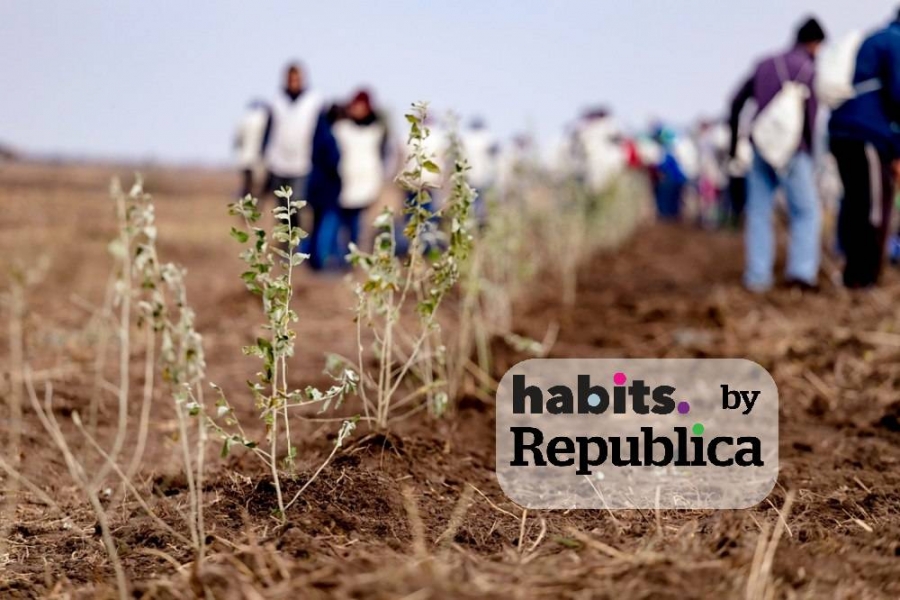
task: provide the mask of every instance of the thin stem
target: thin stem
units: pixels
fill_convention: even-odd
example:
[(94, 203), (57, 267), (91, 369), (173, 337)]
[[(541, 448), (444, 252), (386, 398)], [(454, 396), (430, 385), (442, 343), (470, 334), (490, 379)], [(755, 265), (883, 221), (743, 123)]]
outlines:
[[(63, 513), (62, 508), (42, 489), (8, 463), (0, 455), (0, 470), (2, 470), (11, 478), (22, 484), (38, 497), (42, 502), (54, 510), (59, 513)], [(12, 518), (10, 518), (6, 523), (12, 523)]]
[[(382, 374), (379, 379), (379, 409), (378, 426), (386, 429), (390, 403), (391, 375), (391, 368), (393, 360), (392, 353), (392, 340), (394, 317), (389, 315), (385, 325), (385, 335), (381, 353), (381, 362)], [(388, 306), (392, 314), (395, 309), (393, 302), (393, 291), (389, 292), (389, 299)]]
[(101, 533), (102, 538), (114, 570), (119, 598), (123, 600), (129, 599), (128, 585), (115, 542), (112, 536), (107, 516), (93, 485), (91, 485), (80, 463), (76, 460), (64, 438), (52, 411), (52, 388), (48, 383), (45, 388), (45, 407), (41, 406), (31, 380), (30, 373), (26, 368), (26, 387), (31, 404), (45, 429), (51, 436), (62, 453), (71, 477), (87, 497), (94, 511)]
[(111, 460), (109, 455), (89, 432), (85, 428), (81, 420), (77, 417), (77, 413), (73, 413), (73, 421), (79, 431), (88, 442), (90, 446), (103, 457), (111, 467), (114, 472), (119, 476), (122, 482), (135, 498), (138, 503), (148, 516), (150, 516), (161, 528), (184, 544), (191, 545), (191, 540), (181, 534), (174, 529), (167, 523), (157, 516), (142, 497), (134, 485), (131, 478), (114, 462)]
[(105, 292), (103, 308), (101, 312), (102, 319), (108, 322), (100, 325), (100, 337), (94, 364), (94, 388), (95, 392), (92, 396), (89, 411), (89, 424), (91, 432), (96, 433), (99, 407), (100, 391), (105, 371), (109, 339), (108, 324), (114, 320), (111, 309), (115, 295), (115, 286), (116, 278), (114, 270), (109, 275)]
[[(132, 265), (131, 260), (131, 237), (126, 215), (125, 201), (121, 192), (117, 198), (121, 232), (120, 237), (122, 255), (121, 262), (121, 280), (127, 284), (120, 298), (121, 302), (118, 333), (119, 341), (119, 363), (118, 420), (117, 429), (112, 449), (109, 453), (112, 463), (116, 461), (123, 447), (127, 430), (128, 406), (130, 379), (130, 344)], [(97, 487), (109, 473), (110, 468), (106, 462), (99, 470), (92, 483), (92, 487)]]
[(363, 303), (361, 299), (358, 304), (356, 321), (357, 327), (357, 342), (358, 364), (357, 372), (359, 373), (359, 387), (358, 385), (359, 394), (363, 402), (363, 406), (366, 420), (370, 422), (371, 418), (369, 407), (370, 403), (366, 390), (367, 386), (364, 377), (365, 372), (363, 358), (364, 360), (364, 348), (362, 340), (362, 319)]
[(270, 459), (270, 466), (277, 497), (279, 510), (283, 519), (285, 512), (277, 465), (277, 411), (273, 416)]
[[(287, 222), (288, 232), (288, 236), (290, 247), (288, 253), (287, 294), (282, 318), (283, 320), (282, 326), (285, 331), (289, 325), (290, 313), (290, 309), (293, 293), (292, 280), (293, 266), (293, 256), (296, 249), (293, 243), (293, 222), (291, 218), (291, 211), (295, 210), (299, 212), (299, 210), (291, 206), (291, 199), (287, 198), (288, 214), (288, 218)], [(288, 452), (288, 461), (293, 469), (293, 451), (291, 439), (289, 417), (286, 407), (283, 411), (285, 423), (285, 434)], [(286, 398), (288, 393), (287, 374), (287, 365), (286, 356), (282, 355), (280, 359), (282, 371), (282, 386), (283, 392), (282, 397)]]
[(285, 507), (285, 510), (289, 509), (299, 498), (302, 494), (320, 474), (325, 467), (326, 467), (337, 452), (340, 446), (335, 444), (330, 454), (306, 483), (298, 490), (290, 501)]
[(129, 479), (133, 478), (139, 467), (145, 450), (149, 427), (149, 421), (154, 390), (155, 362), (155, 333), (151, 324), (147, 322), (146, 326), (145, 345), (146, 349), (143, 393), (138, 431), (138, 439), (134, 453), (126, 473)]
[[(197, 527), (199, 543), (197, 550), (197, 562), (200, 563), (204, 558), (206, 546), (206, 538), (203, 505), (203, 485), (206, 445), (207, 439), (207, 430), (205, 421), (202, 417), (197, 419), (198, 423), (197, 454), (197, 492), (198, 496), (197, 501)], [(204, 399), (202, 386), (199, 381), (196, 385), (197, 400), (200, 406), (204, 407)]]
[(196, 526), (197, 520), (197, 507), (198, 501), (197, 496), (196, 483), (194, 479), (193, 466), (189, 446), (189, 432), (187, 426), (187, 418), (185, 414), (183, 404), (185, 398), (176, 396), (175, 401), (175, 407), (179, 431), (179, 435), (186, 477), (189, 491), (190, 501), (191, 524), (190, 529), (192, 542), (195, 549), (199, 548), (199, 533)]

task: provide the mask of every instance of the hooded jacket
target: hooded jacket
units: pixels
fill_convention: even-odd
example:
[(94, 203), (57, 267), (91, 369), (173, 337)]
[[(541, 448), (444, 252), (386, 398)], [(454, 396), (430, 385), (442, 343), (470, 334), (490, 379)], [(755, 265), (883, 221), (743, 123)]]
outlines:
[(333, 128), (335, 117), (334, 110), (326, 110), (319, 113), (313, 136), (311, 152), (311, 168), (309, 174), (307, 194), (307, 200), (314, 210), (319, 211), (331, 210), (337, 208), (342, 186), (339, 170), (341, 155), (337, 140), (334, 135)]

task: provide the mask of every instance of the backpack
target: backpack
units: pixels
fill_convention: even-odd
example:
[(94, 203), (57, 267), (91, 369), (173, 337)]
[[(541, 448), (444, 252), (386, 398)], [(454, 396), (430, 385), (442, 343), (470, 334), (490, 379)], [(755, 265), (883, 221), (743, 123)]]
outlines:
[(857, 55), (865, 37), (862, 31), (854, 31), (847, 35), (838, 42), (823, 49), (817, 61), (817, 71), (815, 85), (815, 91), (817, 98), (830, 108), (834, 109), (855, 96), (880, 89), (882, 85), (878, 79), (873, 79), (854, 85), (854, 81)]
[(780, 56), (774, 60), (781, 84), (781, 88), (774, 98), (756, 117), (752, 130), (752, 140), (757, 151), (766, 162), (778, 171), (784, 170), (801, 145), (805, 119), (805, 103), (810, 94), (809, 88), (806, 84), (790, 79), (784, 58)]

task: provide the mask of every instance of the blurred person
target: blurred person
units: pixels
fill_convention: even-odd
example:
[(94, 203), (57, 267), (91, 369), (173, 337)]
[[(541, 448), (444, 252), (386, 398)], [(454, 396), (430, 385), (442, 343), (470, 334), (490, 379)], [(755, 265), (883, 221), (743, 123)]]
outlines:
[(747, 194), (747, 177), (753, 162), (753, 148), (750, 139), (750, 133), (752, 118), (756, 111), (755, 100), (749, 99), (743, 94), (739, 94), (732, 99), (729, 109), (729, 142), (726, 168), (728, 179), (727, 185), (728, 207), (727, 225), (738, 230), (742, 227)]
[(846, 260), (843, 273), (843, 284), (850, 288), (866, 288), (876, 284), (881, 272), (897, 179), (900, 174), (900, 9), (896, 19), (886, 27), (866, 37), (858, 49), (852, 83), (858, 92), (834, 109), (829, 123), (830, 147), (836, 160), (844, 190), (838, 220), (838, 235)]
[(772, 218), (775, 194), (779, 186), (785, 190), (788, 207), (790, 242), (786, 267), (786, 283), (805, 289), (816, 289), (820, 259), (820, 236), (821, 208), (816, 191), (813, 169), (813, 134), (818, 106), (813, 89), (816, 53), (826, 36), (824, 30), (814, 18), (809, 18), (797, 30), (794, 45), (788, 50), (766, 58), (757, 64), (752, 74), (741, 86), (732, 103), (731, 126), (731, 159), (736, 157), (739, 115), (747, 101), (755, 99), (758, 118), (780, 94), (785, 83), (790, 81), (807, 86), (801, 138), (785, 169), (777, 170), (763, 158), (756, 146), (747, 181), (744, 284), (750, 291), (763, 292), (772, 286), (775, 257), (774, 227)]
[(652, 137), (658, 148), (658, 155), (657, 162), (651, 165), (649, 171), (655, 199), (658, 219), (665, 221), (677, 221), (680, 217), (685, 189), (689, 181), (689, 177), (678, 160), (677, 148), (684, 148), (674, 130), (665, 126), (657, 125), (654, 130)]
[(468, 127), (461, 134), (461, 145), (469, 166), (467, 180), (469, 184), (477, 193), (473, 207), (474, 216), (479, 223), (484, 223), (486, 216), (486, 204), (488, 196), (492, 194), (497, 183), (498, 171), (498, 158), (500, 151), (499, 143), (482, 118), (477, 117), (472, 119)]
[(374, 109), (369, 91), (361, 90), (354, 95), (333, 127), (335, 137), (340, 154), (339, 173), (341, 180), (341, 191), (336, 212), (335, 226), (332, 234), (337, 258), (343, 258), (350, 243), (359, 245), (361, 213), (378, 199), (385, 181), (388, 152), (388, 131), (384, 118)]
[[(843, 257), (843, 251), (838, 233), (838, 219), (843, 192), (843, 187), (836, 159), (829, 151), (818, 157), (816, 164), (816, 171), (815, 175), (817, 190), (822, 205), (823, 213), (822, 226), (823, 236), (826, 240), (826, 248), (831, 248), (834, 253)], [(829, 145), (826, 137), (823, 145), (826, 149)], [(821, 119), (827, 124), (828, 119)]]
[(747, 176), (753, 162), (753, 148), (748, 136), (742, 136), (737, 142), (737, 147), (734, 152), (734, 157), (727, 162), (727, 170), (728, 180), (727, 184), (728, 210), (727, 222), (728, 226), (737, 229), (742, 226), (747, 195)]
[(586, 112), (577, 125), (574, 134), (574, 150), (583, 173), (581, 178), (590, 192), (598, 193), (604, 191), (623, 170), (626, 163), (626, 155), (620, 144), (622, 135), (620, 129), (607, 108), (596, 108)]
[[(576, 180), (579, 184), (584, 183), (584, 168), (583, 161), (577, 146), (577, 124), (566, 124), (559, 136), (554, 138), (548, 146), (546, 164), (550, 173), (558, 181)], [(510, 152), (510, 148), (506, 148), (499, 160), (502, 180), (505, 175), (501, 172), (506, 166), (505, 162)]]
[(622, 148), (625, 158), (627, 168), (634, 170), (643, 168), (643, 164), (638, 147), (638, 138), (628, 137), (623, 139), (622, 144)]
[(727, 126), (722, 123), (711, 120), (703, 120), (698, 124), (697, 135), (697, 147), (699, 158), (698, 188), (700, 200), (700, 224), (705, 227), (714, 227), (720, 223), (726, 211), (723, 205), (724, 194), (727, 181), (725, 170), (727, 160), (729, 137)]
[(633, 160), (638, 167), (649, 169), (654, 167), (662, 162), (663, 156), (663, 150), (660, 144), (649, 134), (643, 133), (637, 136), (633, 142), (634, 157)]
[[(297, 63), (292, 63), (286, 68), (284, 87), (271, 103), (269, 117), (263, 138), (263, 153), (267, 172), (266, 191), (270, 194), (284, 186), (290, 186), (294, 193), (294, 200), (307, 199), (309, 178), (313, 165), (313, 142), (318, 133), (317, 128), (323, 124), (322, 114), (323, 102), (320, 96), (307, 88), (302, 67)], [(292, 226), (299, 227), (299, 214), (294, 214), (291, 220)], [(281, 204), (285, 205), (285, 200), (277, 199)]]
[(538, 170), (539, 163), (536, 146), (532, 137), (526, 133), (519, 133), (512, 136), (511, 143), (503, 145), (498, 160), (498, 190), (503, 201), (524, 202), (527, 190)]
[(310, 169), (307, 182), (307, 200), (313, 216), (310, 234), (301, 244), (301, 250), (309, 254), (309, 266), (314, 270), (323, 270), (340, 264), (340, 257), (336, 256), (336, 238), (339, 225), (340, 201), (343, 184), (340, 172), (340, 166), (342, 158), (340, 147), (335, 135), (334, 126), (343, 116), (343, 109), (340, 105), (334, 104), (319, 113), (311, 146)]
[(240, 170), (241, 178), (241, 187), (240, 198), (249, 195), (258, 196), (264, 192), (260, 180), (264, 175), (265, 167), (263, 157), (263, 141), (271, 110), (265, 102), (258, 100), (253, 100), (248, 106), (239, 124), (234, 143), (237, 164)]

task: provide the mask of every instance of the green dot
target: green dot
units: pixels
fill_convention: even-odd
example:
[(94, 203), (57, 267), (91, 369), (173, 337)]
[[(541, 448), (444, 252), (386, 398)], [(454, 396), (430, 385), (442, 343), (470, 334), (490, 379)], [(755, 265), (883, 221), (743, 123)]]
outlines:
[(705, 429), (702, 423), (695, 423), (692, 427), (692, 432), (695, 436), (699, 436), (703, 434)]

